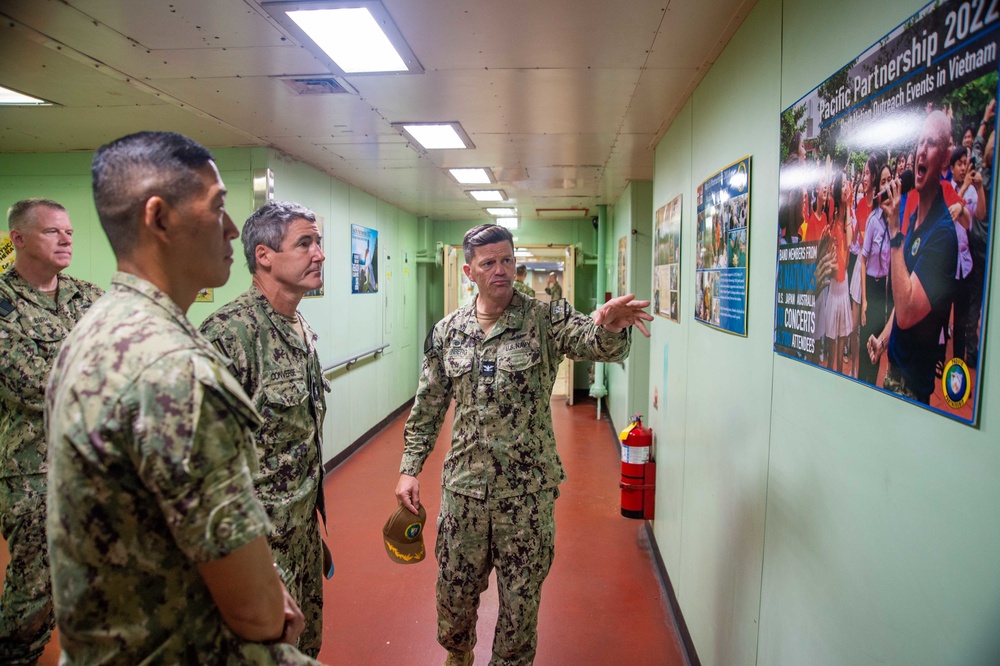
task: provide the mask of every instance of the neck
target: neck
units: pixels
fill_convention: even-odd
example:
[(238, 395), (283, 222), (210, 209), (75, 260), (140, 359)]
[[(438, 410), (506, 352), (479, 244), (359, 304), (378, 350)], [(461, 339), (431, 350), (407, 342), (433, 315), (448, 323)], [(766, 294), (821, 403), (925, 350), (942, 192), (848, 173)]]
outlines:
[(253, 274), (253, 284), (265, 297), (274, 310), (280, 314), (290, 318), (294, 317), (298, 306), (302, 298), (302, 294), (290, 292), (266, 277), (267, 275)]
[(917, 215), (914, 228), (918, 227), (924, 222), (937, 195), (940, 187), (940, 183), (935, 183), (933, 187), (926, 188), (925, 191), (919, 193), (919, 199), (917, 209)]
[(504, 311), (510, 303), (513, 297), (513, 291), (502, 301), (491, 300), (482, 293), (477, 296), (475, 305), (477, 313), (488, 315), (498, 315)]
[(13, 268), (17, 271), (18, 275), (30, 285), (36, 289), (43, 292), (56, 290), (58, 283), (58, 275), (59, 271), (53, 272), (49, 269), (37, 268), (24, 263), (19, 264), (15, 261)]
[(117, 265), (118, 271), (134, 275), (150, 283), (169, 297), (185, 315), (198, 294), (199, 288), (188, 284), (162, 267), (169, 264), (162, 261), (154, 260), (149, 252), (130, 257), (119, 257)]

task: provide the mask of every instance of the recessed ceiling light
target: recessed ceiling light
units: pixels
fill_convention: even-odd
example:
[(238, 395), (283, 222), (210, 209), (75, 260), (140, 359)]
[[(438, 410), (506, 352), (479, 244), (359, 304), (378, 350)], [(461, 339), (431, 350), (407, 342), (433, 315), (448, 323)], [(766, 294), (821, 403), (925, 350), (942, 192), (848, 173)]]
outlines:
[(516, 209), (507, 207), (503, 208), (486, 208), (487, 213), (495, 217), (516, 217), (517, 213)]
[(467, 192), (470, 196), (478, 201), (506, 201), (506, 196), (504, 192), (500, 190), (469, 190)]
[(489, 184), (495, 181), (489, 169), (483, 168), (452, 168), (448, 170), (454, 178), (461, 184)]
[(50, 105), (50, 103), (43, 100), (28, 96), (0, 86), (0, 105), (32, 105), (36, 106), (45, 105)]
[(519, 221), (517, 217), (505, 217), (501, 218), (497, 218), (496, 223), (500, 226), (510, 229), (516, 229), (518, 226), (518, 221)]
[(312, 51), (324, 61), (328, 60), (344, 74), (399, 72), (420, 73), (423, 69), (382, 4), (379, 0), (344, 1), (340, 0), (305, 0), (300, 2), (263, 2), (260, 6)]
[(399, 123), (391, 123), (394, 127), (410, 140), (415, 142), (426, 150), (453, 149), (470, 149), (475, 147), (465, 132), (460, 123), (456, 122)]

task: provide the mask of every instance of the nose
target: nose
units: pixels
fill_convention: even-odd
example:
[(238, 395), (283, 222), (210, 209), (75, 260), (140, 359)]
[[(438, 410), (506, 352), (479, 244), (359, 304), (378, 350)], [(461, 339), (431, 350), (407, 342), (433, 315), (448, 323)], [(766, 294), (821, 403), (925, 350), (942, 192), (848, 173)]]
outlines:
[(228, 213), (224, 213), (223, 227), (224, 237), (227, 241), (232, 241), (239, 237), (239, 231), (234, 223)]

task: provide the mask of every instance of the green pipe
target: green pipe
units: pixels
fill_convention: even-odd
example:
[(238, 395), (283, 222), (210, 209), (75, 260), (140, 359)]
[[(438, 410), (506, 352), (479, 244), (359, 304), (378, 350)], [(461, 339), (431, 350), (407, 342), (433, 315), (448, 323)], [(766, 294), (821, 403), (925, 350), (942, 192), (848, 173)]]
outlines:
[[(599, 204), (598, 208), (597, 243), (597, 294), (596, 303), (599, 308), (604, 302), (606, 287), (606, 250), (605, 233), (607, 221), (607, 208), (606, 204)], [(590, 388), (589, 395), (597, 399), (597, 419), (601, 420), (601, 399), (607, 395), (605, 383), (605, 364), (596, 362), (594, 381)]]

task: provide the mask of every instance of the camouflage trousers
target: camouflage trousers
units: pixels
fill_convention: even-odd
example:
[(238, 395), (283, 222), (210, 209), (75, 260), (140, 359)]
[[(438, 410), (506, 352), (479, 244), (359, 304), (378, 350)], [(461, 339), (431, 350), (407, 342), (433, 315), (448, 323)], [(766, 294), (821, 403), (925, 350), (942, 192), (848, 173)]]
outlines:
[(281, 570), (285, 586), (300, 608), (305, 618), (305, 627), (296, 647), (303, 653), (315, 659), (318, 655), (322, 645), (323, 619), (322, 615), (323, 597), (323, 553), (319, 521), (312, 517), (304, 526), (291, 528), (269, 538), (269, 542), (275, 562)]
[(10, 555), (0, 599), (0, 664), (34, 664), (50, 639), (55, 624), (48, 553), (46, 541), (46, 506), (43, 475), (38, 475), (44, 488), (39, 492), (28, 488), (39, 485), (34, 477), (15, 477), (0, 480), (0, 531), (7, 542)]
[(542, 586), (554, 558), (555, 536), (554, 501), (558, 493), (556, 488), (511, 498), (480, 500), (444, 490), (437, 524), (438, 534), (435, 552), (439, 567), (437, 584), (438, 642), (449, 651), (471, 651), (476, 643), (476, 624), (481, 593), (487, 588), (491, 571), (496, 568), (499, 603), (498, 619), (493, 644), (492, 666), (525, 666), (533, 663), (537, 645), (537, 622)]

